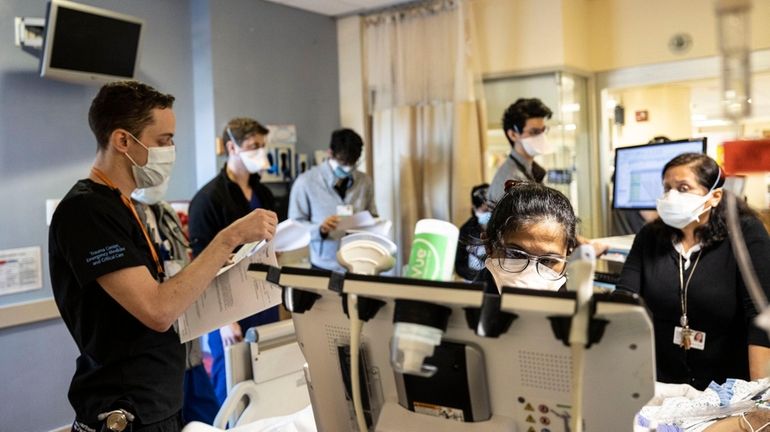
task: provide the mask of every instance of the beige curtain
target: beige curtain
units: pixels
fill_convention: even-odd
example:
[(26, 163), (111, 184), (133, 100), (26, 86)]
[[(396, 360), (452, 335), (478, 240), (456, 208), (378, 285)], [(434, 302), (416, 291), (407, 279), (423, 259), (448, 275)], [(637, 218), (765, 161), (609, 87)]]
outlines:
[(381, 216), (392, 219), (401, 262), (407, 261), (415, 224), (419, 219), (432, 218), (447, 220), (459, 226), (470, 216), (470, 189), (483, 180), (483, 127), (485, 123), (480, 96), (480, 78), (473, 48), (473, 22), (469, 5), (464, 0), (436, 0), (367, 17), (365, 23), (367, 80), (370, 89), (373, 139), (373, 174), (378, 207)]

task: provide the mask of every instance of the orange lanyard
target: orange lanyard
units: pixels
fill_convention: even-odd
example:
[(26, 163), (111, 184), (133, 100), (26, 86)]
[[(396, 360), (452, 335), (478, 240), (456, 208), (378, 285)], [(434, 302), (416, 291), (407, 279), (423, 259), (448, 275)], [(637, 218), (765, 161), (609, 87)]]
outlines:
[(130, 210), (138, 224), (144, 236), (149, 248), (158, 272), (158, 277), (162, 280), (164, 276), (163, 268), (161, 265), (159, 257), (147, 232), (131, 200), (122, 193), (101, 170), (95, 167), (92, 167), (92, 173), (108, 186), (119, 192), (122, 201), (125, 206), (130, 209)]

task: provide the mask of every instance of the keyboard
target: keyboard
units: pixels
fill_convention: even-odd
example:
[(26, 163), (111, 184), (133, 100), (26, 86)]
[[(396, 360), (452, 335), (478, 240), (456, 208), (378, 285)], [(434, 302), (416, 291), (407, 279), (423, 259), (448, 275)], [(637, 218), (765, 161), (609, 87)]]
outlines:
[(608, 284), (615, 285), (619, 282), (620, 275), (616, 273), (596, 272), (594, 274), (594, 281)]

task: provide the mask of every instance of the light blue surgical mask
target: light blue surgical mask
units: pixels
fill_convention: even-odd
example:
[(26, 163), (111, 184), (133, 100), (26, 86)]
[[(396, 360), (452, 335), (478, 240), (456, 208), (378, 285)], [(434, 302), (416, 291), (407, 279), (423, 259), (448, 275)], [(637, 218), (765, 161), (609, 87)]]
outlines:
[(328, 160), (335, 176), (339, 179), (344, 179), (352, 177), (353, 172), (354, 170), (354, 166), (350, 166), (342, 165), (333, 158)]
[(477, 219), (479, 224), (484, 226), (488, 224), (491, 218), (491, 214), (493, 214), (489, 211), (481, 212), (475, 211), (474, 213)]

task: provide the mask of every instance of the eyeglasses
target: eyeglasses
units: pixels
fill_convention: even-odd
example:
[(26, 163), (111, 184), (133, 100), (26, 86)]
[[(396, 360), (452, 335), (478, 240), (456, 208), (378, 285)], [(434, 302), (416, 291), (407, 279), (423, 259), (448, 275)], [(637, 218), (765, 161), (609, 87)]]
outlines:
[(236, 140), (234, 135), (229, 127), (227, 127), (226, 132), (232, 142), (242, 151), (251, 151), (259, 149), (266, 146), (265, 140), (247, 143), (246, 141), (249, 141), (253, 137), (259, 136), (259, 134), (254, 133), (243, 137), (241, 141)]
[(531, 261), (535, 261), (536, 270), (539, 275), (547, 280), (558, 280), (566, 273), (566, 257), (552, 254), (538, 256), (530, 254), (517, 248), (501, 246), (504, 252), (502, 256), (498, 257), (500, 267), (505, 271), (511, 273), (519, 273), (525, 270)]
[(524, 133), (529, 135), (530, 136), (536, 136), (545, 133), (549, 132), (549, 128), (550, 127), (546, 126), (542, 128), (530, 128), (529, 130), (525, 130)]
[[(542, 128), (533, 128), (525, 129), (521, 132), (521, 135), (525, 135), (532, 137), (545, 133), (546, 133), (550, 130), (549, 126), (545, 126)], [(518, 129), (516, 126), (515, 129), (518, 133)]]

